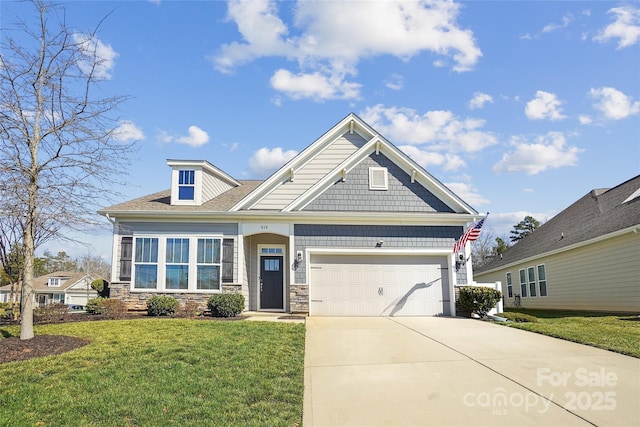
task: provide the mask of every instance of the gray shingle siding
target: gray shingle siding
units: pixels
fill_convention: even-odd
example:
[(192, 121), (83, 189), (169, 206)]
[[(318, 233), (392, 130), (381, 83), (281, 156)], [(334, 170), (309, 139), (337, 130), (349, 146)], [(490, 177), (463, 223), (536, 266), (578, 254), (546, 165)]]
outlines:
[[(384, 240), (383, 248), (452, 248), (455, 241), (462, 232), (462, 227), (452, 226), (408, 226), (378, 225), (334, 225), (312, 224), (295, 224), (294, 229), (295, 251), (305, 251), (306, 247), (323, 248), (334, 248), (338, 249), (349, 248), (374, 248), (379, 240)], [(306, 283), (306, 263), (301, 263), (295, 271), (295, 283)]]
[[(347, 174), (345, 182), (339, 181), (308, 205), (304, 210), (309, 211), (372, 211), (395, 212), (454, 212), (451, 208), (444, 203), (418, 182), (411, 183), (411, 177), (404, 171), (384, 155), (372, 153), (369, 157), (364, 159), (360, 164)], [(369, 190), (369, 167), (386, 167), (388, 171), (388, 190)]]

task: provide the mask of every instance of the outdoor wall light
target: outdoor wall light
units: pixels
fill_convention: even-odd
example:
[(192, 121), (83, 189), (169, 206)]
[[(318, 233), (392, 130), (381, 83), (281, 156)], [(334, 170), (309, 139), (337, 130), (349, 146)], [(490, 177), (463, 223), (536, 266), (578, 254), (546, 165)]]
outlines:
[(296, 261), (297, 263), (301, 263), (303, 260), (303, 252), (301, 251), (297, 251), (296, 257)]
[(384, 242), (383, 240), (379, 240), (376, 244), (376, 247), (383, 247), (381, 246), (385, 243)]

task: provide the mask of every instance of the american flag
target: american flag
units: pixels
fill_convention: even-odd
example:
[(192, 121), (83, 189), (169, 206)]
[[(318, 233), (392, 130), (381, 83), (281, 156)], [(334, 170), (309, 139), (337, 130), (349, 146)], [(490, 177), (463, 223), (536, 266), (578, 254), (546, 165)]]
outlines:
[(474, 241), (478, 239), (481, 233), (482, 227), (486, 218), (486, 217), (478, 221), (474, 226), (469, 228), (456, 242), (454, 246), (453, 252), (456, 253), (464, 249), (466, 245), (467, 241)]

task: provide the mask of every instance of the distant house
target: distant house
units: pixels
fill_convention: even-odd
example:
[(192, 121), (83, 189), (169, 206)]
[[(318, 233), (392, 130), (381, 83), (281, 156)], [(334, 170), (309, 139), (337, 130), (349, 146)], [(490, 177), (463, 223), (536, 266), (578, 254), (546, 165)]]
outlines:
[[(34, 303), (36, 307), (58, 303), (80, 305), (85, 306), (88, 300), (98, 296), (95, 290), (91, 288), (91, 284), (94, 279), (91, 275), (84, 273), (60, 271), (38, 277), (34, 279)], [(0, 302), (9, 302), (11, 289), (11, 285), (0, 287)]]
[(172, 183), (169, 189), (100, 210), (114, 226), (111, 296), (123, 300), (131, 309), (144, 309), (148, 298), (159, 294), (170, 295), (180, 300), (204, 303), (210, 295), (218, 293), (242, 293), (248, 310), (308, 313), (312, 315), (409, 316), (455, 315), (454, 286), (471, 283), (471, 268), (454, 269), (452, 248), (468, 224), (483, 216), (353, 113), (349, 114), (265, 181), (237, 180), (205, 160), (167, 160), (166, 178)]
[(548, 309), (585, 310), (640, 313), (640, 179), (639, 175), (613, 188), (593, 190), (537, 229), (505, 252), (503, 256), (476, 270), (474, 276), (477, 281), (501, 281), (506, 305), (510, 308), (519, 303), (523, 308)]

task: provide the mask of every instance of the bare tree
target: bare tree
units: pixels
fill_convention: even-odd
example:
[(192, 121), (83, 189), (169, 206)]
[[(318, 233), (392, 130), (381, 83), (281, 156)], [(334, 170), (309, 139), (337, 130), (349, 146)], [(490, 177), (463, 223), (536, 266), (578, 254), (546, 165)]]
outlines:
[(100, 256), (96, 255), (92, 255), (87, 253), (83, 256), (76, 259), (76, 263), (80, 271), (84, 272), (93, 276), (96, 278), (101, 278), (106, 280), (110, 280), (111, 272), (111, 265), (103, 260)]
[(471, 245), (473, 268), (478, 268), (488, 263), (501, 254), (507, 247), (504, 241), (505, 241), (506, 237), (498, 237), (493, 233), (487, 230), (481, 234), (481, 236), (475, 241)]
[(100, 82), (108, 78), (107, 59), (101, 56), (102, 45), (96, 36), (99, 25), (88, 34), (71, 31), (64, 20), (64, 9), (41, 0), (31, 0), (37, 18), (26, 17), (10, 28), (3, 28), (0, 61), (0, 167), (2, 200), (11, 200), (12, 215), (20, 218), (24, 251), (24, 271), (20, 339), (33, 338), (33, 286), (35, 253), (41, 228), (47, 225), (50, 237), (64, 238), (60, 230), (67, 228), (82, 229), (95, 224), (95, 204), (112, 200), (114, 184), (119, 184), (133, 145), (118, 142), (116, 108), (128, 98), (122, 96), (102, 97), (96, 90)]

